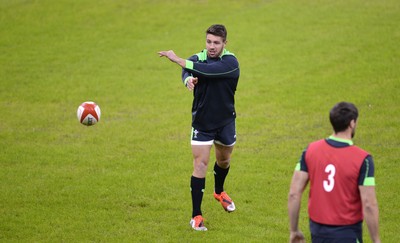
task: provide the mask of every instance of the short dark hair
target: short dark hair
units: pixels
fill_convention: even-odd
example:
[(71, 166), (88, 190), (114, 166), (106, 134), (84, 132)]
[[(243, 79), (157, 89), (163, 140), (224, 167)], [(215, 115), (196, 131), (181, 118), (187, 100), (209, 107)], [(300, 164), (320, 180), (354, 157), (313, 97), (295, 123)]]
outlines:
[(347, 102), (338, 102), (330, 111), (330, 121), (335, 132), (335, 133), (343, 131), (347, 129), (350, 124), (351, 121), (354, 120), (356, 121), (358, 117), (358, 110), (354, 104)]
[(227, 37), (227, 31), (224, 25), (218, 24), (213, 24), (215, 25), (211, 25), (206, 31), (206, 34), (210, 34), (224, 38), (223, 39), (223, 41), (226, 41)]

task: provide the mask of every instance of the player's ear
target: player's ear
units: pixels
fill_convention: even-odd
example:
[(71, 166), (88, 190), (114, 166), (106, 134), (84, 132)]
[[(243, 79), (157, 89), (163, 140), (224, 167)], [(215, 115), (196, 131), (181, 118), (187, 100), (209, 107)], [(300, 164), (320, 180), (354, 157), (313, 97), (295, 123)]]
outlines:
[(352, 129), (355, 128), (356, 124), (356, 120), (354, 119), (352, 120), (351, 120), (349, 125), (351, 129), (352, 127)]

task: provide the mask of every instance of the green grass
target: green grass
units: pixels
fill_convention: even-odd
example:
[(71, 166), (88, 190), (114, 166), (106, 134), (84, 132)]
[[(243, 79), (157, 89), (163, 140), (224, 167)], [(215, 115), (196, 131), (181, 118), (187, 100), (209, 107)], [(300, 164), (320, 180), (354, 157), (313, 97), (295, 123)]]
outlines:
[[(10, 1), (0, 0), (0, 241), (37, 242), (79, 241), (110, 242), (154, 241), (161, 242), (215, 241), (238, 242), (288, 242), (287, 194), (294, 166), (307, 143), (331, 134), (327, 113), (334, 103), (344, 100), (354, 102), (360, 109), (360, 121), (355, 142), (374, 156), (376, 167), (377, 192), (380, 209), (380, 229), (383, 242), (397, 242), (400, 213), (398, 205), (400, 129), (400, 68), (400, 5), (397, 0), (365, 1), (292, 1), (182, 1), (66, 1)], [(208, 232), (193, 232), (188, 225), (191, 212), (189, 181), (192, 170), (192, 161), (189, 142), (191, 95), (181, 84), (179, 68), (157, 56), (157, 51), (171, 49), (185, 58), (205, 47), (204, 30), (213, 23), (224, 23), (228, 29), (228, 49), (236, 54), (241, 66), (241, 76), (237, 92), (237, 121), (238, 139), (226, 188), (237, 204), (237, 213), (226, 214), (212, 197), (213, 186), (212, 167), (209, 168), (203, 206)], [(97, 101), (102, 110), (102, 120), (91, 128), (80, 125), (76, 117), (76, 108), (85, 100)], [(300, 223), (309, 241), (305, 195)], [(366, 228), (364, 234), (365, 242), (370, 242)]]

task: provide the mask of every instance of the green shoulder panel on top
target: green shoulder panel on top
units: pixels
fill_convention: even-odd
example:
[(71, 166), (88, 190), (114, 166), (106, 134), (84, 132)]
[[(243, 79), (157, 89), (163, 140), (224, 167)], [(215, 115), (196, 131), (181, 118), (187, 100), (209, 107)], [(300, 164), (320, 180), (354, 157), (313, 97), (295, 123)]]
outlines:
[[(197, 58), (198, 56), (198, 61), (203, 61), (207, 60), (207, 49), (204, 49), (203, 51), (196, 54)], [(224, 49), (220, 56), (221, 57), (225, 55), (230, 55), (235, 56), (234, 54), (225, 49)]]
[(198, 61), (205, 61), (207, 58), (207, 51), (205, 48), (203, 51), (196, 54), (197, 58), (198, 56)]
[(235, 56), (235, 54), (228, 51), (229, 50), (224, 49), (223, 53), (222, 53), (221, 57), (225, 55), (230, 55)]

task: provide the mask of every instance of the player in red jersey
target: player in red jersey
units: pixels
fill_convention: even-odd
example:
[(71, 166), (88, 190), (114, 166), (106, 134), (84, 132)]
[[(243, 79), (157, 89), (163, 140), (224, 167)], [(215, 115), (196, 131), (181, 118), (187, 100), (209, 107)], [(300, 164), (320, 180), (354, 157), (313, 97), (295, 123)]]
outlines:
[(362, 242), (362, 223), (365, 218), (372, 242), (380, 242), (378, 226), (379, 211), (375, 191), (374, 164), (372, 157), (365, 151), (353, 145), (352, 139), (354, 136), (357, 123), (358, 111), (354, 104), (346, 102), (340, 102), (333, 107), (330, 112), (330, 121), (334, 130), (334, 134), (328, 138), (311, 143), (303, 153), (293, 175), (288, 200), (288, 208), (290, 223), (290, 242), (305, 242), (304, 234), (298, 229), (299, 214), (301, 203), (301, 196), (306, 186), (310, 181), (310, 188), (308, 204), (308, 212), (310, 220), (310, 227), (312, 242), (316, 243), (323, 242), (327, 243), (332, 242), (351, 243)]

